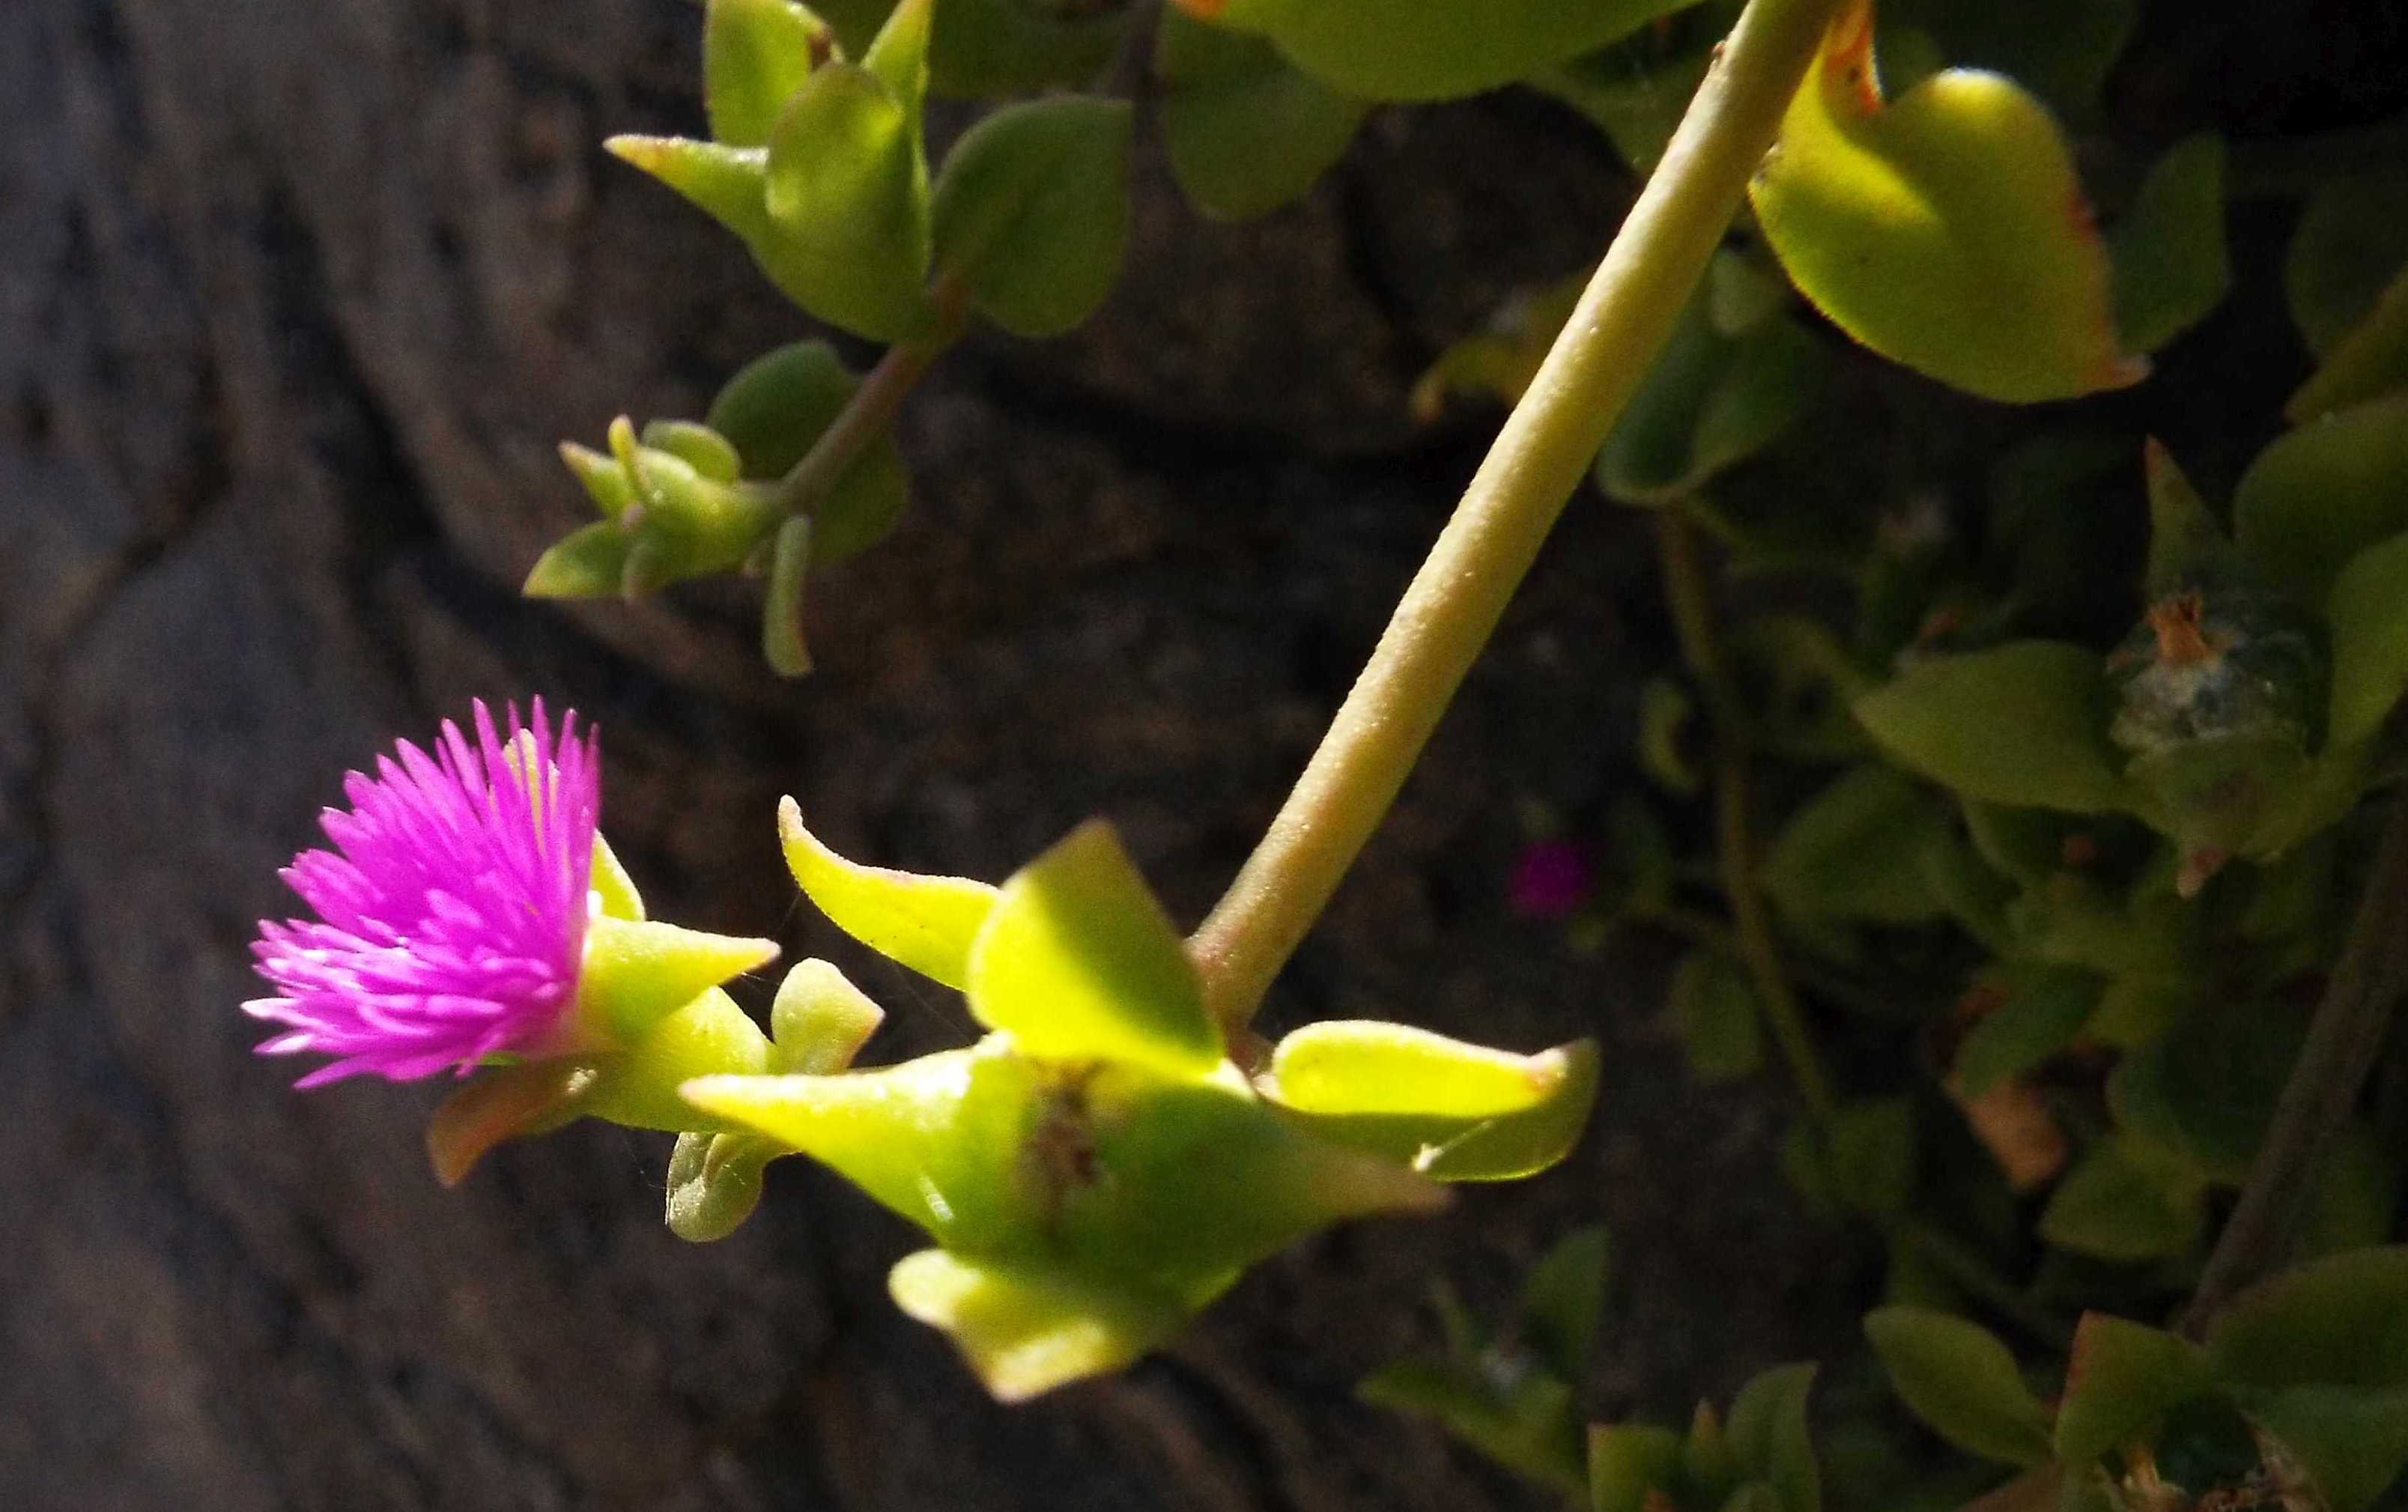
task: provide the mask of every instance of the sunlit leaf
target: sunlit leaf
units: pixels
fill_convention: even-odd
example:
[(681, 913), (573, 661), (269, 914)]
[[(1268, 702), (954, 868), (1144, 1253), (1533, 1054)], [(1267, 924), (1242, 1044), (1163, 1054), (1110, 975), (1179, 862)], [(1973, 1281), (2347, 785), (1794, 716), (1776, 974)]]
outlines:
[(1290, 65), (1263, 39), (1190, 19), (1172, 8), (1162, 16), (1154, 58), (1160, 119), (1173, 175), (1189, 200), (1208, 217), (1234, 221), (1260, 215), (1302, 196), (1342, 154), (1368, 108), (1364, 102), (1340, 93)]
[(722, 936), (656, 921), (631, 920), (604, 915), (589, 920), (578, 984), (578, 1009), (586, 1020), (627, 1043), (642, 1037), (661, 1018), (711, 988), (776, 959), (778, 945), (766, 939)]
[(751, 1134), (684, 1133), (679, 1135), (671, 1156), (666, 1181), (665, 1218), (667, 1228), (689, 1243), (711, 1243), (735, 1232), (757, 1206), (766, 1163), (781, 1152), (774, 1144)]
[(971, 944), (994, 906), (998, 891), (990, 885), (967, 878), (921, 875), (853, 863), (827, 849), (804, 825), (797, 804), (789, 796), (780, 803), (780, 832), (787, 863), (802, 890), (833, 923), (879, 952), (946, 985), (960, 988), (967, 986)]
[(1885, 104), (1873, 68), (1870, 5), (1858, 3), (1837, 21), (1784, 121), (1779, 143), (1752, 185), (1752, 199), (1768, 239), (1806, 296), (1859, 342), (1894, 360), (1984, 398), (2028, 403), (2125, 386), (2146, 375), (2146, 364), (2122, 350), (2112, 314), (2108, 259), (2077, 181), (2066, 141), (2043, 106), (2002, 75), (1952, 68)]
[(1475, 1046), (1399, 1025), (1369, 1021), (1337, 1021), (1307, 1026), (1285, 1038), (1275, 1051), (1265, 1085), (1266, 1093), (1320, 1138), (1398, 1161), (1436, 1180), (1494, 1180), (1528, 1175), (1559, 1161), (1578, 1139), (1597, 1092), (1598, 1049), (1587, 1039), (1525, 1057)]
[(794, 966), (782, 980), (772, 1006), (770, 1070), (780, 1073), (831, 1075), (849, 1068), (858, 1051), (883, 1020), (883, 1011), (828, 961), (809, 958)]
[(713, 139), (737, 147), (766, 146), (781, 111), (817, 63), (826, 60), (834, 40), (827, 27), (805, 8), (787, 0), (710, 0), (703, 36), (705, 96)]
[(1128, 1060), (1173, 1077), (1207, 1073), (1221, 1061), (1224, 1049), (1220, 1028), (1204, 1006), (1201, 986), (1180, 936), (1107, 824), (1084, 824), (1006, 881), (970, 948), (965, 986), (972, 1014), (990, 1028), (1008, 1032), (1025, 1052), (1041, 1058)]
[(968, 1259), (938, 1248), (907, 1255), (890, 1273), (889, 1291), (901, 1311), (949, 1334), (994, 1397), (1007, 1403), (1018, 1403), (1071, 1381), (1124, 1367), (1175, 1332), (1187, 1315), (1182, 1305), (1090, 1282), (1053, 1271)]
[(2018, 1465), (2037, 1464), (2051, 1458), (2047, 1411), (2025, 1385), (2008, 1349), (1988, 1331), (1962, 1319), (1919, 1307), (1895, 1306), (1877, 1309), (1865, 1317), (1864, 1328), (1899, 1399), (1942, 1436), (1970, 1453)]

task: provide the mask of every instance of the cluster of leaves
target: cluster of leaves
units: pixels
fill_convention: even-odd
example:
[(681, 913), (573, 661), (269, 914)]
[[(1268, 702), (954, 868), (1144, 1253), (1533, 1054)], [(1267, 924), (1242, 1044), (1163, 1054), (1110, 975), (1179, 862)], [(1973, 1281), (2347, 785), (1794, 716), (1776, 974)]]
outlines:
[[(2097, 229), (2058, 121), (2086, 122), (2133, 19), (2128, 6), (2036, 7), (2066, 24), (1935, 0), (1885, 7), (1879, 70), (1865, 7), (1835, 28), (1753, 191), (1754, 235), (1724, 251), (1594, 469), (1601, 492), (1657, 513), (1685, 667), (1644, 687), (1635, 755), (1658, 793), (1617, 795), (1592, 837), (1599, 879), (1571, 926), (1584, 945), (1624, 929), (1689, 940), (1670, 977), (1669, 1016), (1703, 1080), (1756, 1074), (1790, 1005), (1814, 1011), (1854, 1074), (1790, 1141), (1788, 1171), (1813, 1209), (1856, 1220), (1879, 1237), (1892, 1302), (1867, 1327), (1900, 1396), (1959, 1448), (2008, 1463), (2061, 1465), (2066, 1505), (2363, 1507), (2402, 1469), (2395, 1365), (2365, 1363), (2396, 1314), (2398, 1201), (2397, 1108), (2356, 1115), (2315, 1176), (2296, 1252), (2330, 1257), (2238, 1305), (2200, 1348), (2088, 1308), (2163, 1315), (2198, 1278), (2220, 1198), (2249, 1174), (2358, 889), (2372, 828), (2402, 768), (2396, 709), (2408, 672), (2408, 173), (2355, 167), (2311, 189), (2289, 246), (2282, 292), (2311, 358), (2278, 435), (2211, 502), (2156, 441), (2086, 420), (2032, 430), (1992, 466), (1989, 499), (1954, 506), (1946, 479), (1865, 469), (1800, 437), (1868, 430), (1881, 404), (1938, 413), (1901, 379), (1833, 384), (1840, 358), (1787, 289), (1859, 344), (1967, 394), (2012, 403), (2067, 398), (2143, 380), (2150, 353), (2203, 320), (2229, 292), (2223, 144), (2195, 136), (2162, 152)], [(1552, 79), (1643, 172), (1698, 64), (1694, 44), (1671, 28)], [(1464, 392), (1517, 396), (1568, 312), (1579, 280), (1526, 294), (1437, 364), (1417, 397), (1426, 413)], [(2061, 1403), (2044, 1406), (2009, 1349), (1962, 1313), (1990, 1313), (2029, 1334), (2040, 1376), (2083, 1315)], [(1762, 608), (1726, 624), (1696, 562), (1702, 540)], [(1809, 471), (1906, 503), (1874, 521), (1858, 506), (1814, 510)], [(1509, 1463), (1489, 1414), (1431, 1398), (1423, 1406)], [(1752, 845), (1752, 803), (1781, 806), (1761, 852)]]
[(1107, 826), (1083, 826), (1000, 886), (852, 864), (818, 842), (790, 801), (781, 817), (785, 850), (798, 884), (833, 922), (901, 964), (963, 992), (983, 1040), (874, 1070), (851, 1065), (882, 1015), (826, 962), (806, 961), (785, 978), (773, 1011), (773, 1041), (759, 1070), (701, 1076), (680, 1090), (709, 1124), (688, 1118), (669, 1175), (668, 1220), (686, 1238), (706, 1241), (727, 1234), (752, 1209), (767, 1162), (791, 1152), (817, 1159), (927, 1233), (935, 1246), (896, 1264), (891, 1289), (903, 1310), (951, 1334), (995, 1394), (1011, 1401), (1135, 1359), (1227, 1288), (1246, 1267), (1306, 1233), (1368, 1212), (1426, 1212), (1443, 1203), (1443, 1182), (1512, 1179), (1553, 1164), (1577, 1139), (1598, 1089), (1597, 1047), (1585, 1040), (1528, 1056), (1482, 1048), (1390, 1022), (1322, 1022), (1291, 1033), (1251, 1070), (1235, 1065), (1180, 938)]

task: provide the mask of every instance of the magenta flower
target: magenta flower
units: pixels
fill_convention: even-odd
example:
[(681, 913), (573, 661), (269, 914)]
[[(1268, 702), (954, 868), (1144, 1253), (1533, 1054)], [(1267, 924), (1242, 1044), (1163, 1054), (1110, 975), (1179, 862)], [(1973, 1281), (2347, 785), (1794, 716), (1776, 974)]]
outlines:
[(245, 1012), (286, 1028), (257, 1048), (264, 1054), (319, 1053), (337, 1058), (295, 1083), (305, 1088), (366, 1073), (400, 1082), (454, 1067), (464, 1073), (493, 1054), (539, 1050), (559, 1041), (574, 1003), (588, 920), (590, 874), (599, 810), (598, 745), (591, 730), (580, 738), (571, 711), (553, 734), (537, 699), (529, 728), (511, 706), (504, 736), (483, 702), (474, 704), (475, 744), (447, 720), (432, 755), (404, 740), (373, 777), (353, 771), (344, 782), (351, 810), (325, 810), (321, 822), (335, 849), (305, 849), (280, 875), (318, 916), (318, 920), (261, 920), (255, 968), (280, 994), (246, 1003)]
[(1594, 881), (1591, 866), (1583, 851), (1570, 842), (1559, 839), (1532, 842), (1515, 861), (1510, 890), (1511, 906), (1518, 913), (1534, 919), (1557, 920), (1570, 916), (1588, 895)]

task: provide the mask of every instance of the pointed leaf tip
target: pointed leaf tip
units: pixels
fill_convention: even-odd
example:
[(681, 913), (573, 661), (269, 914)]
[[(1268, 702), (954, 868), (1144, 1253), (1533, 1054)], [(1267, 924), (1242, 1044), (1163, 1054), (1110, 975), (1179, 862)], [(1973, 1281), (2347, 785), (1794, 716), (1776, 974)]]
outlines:
[(1090, 820), (1006, 881), (969, 953), (968, 992), (972, 1014), (992, 1029), (1007, 1032), (1026, 1053), (1044, 1059), (1127, 1061), (1176, 1077), (1210, 1072), (1226, 1053), (1221, 1032), (1204, 1006), (1201, 985), (1180, 936), (1108, 824)]
[(578, 991), (579, 1011), (613, 1041), (628, 1045), (641, 1039), (659, 1020), (712, 988), (775, 960), (781, 949), (768, 939), (723, 936), (659, 922), (621, 919), (606, 914), (589, 920)]
[(948, 1334), (990, 1391), (1000, 1402), (1019, 1403), (1072, 1381), (1122, 1368), (1169, 1335), (1185, 1319), (1185, 1308), (1033, 1268), (990, 1264), (931, 1248), (905, 1257), (890, 1274), (890, 1293), (904, 1313)]
[(797, 803), (790, 796), (781, 801), (778, 823), (786, 861), (799, 887), (828, 919), (846, 933), (886, 956), (945, 985), (961, 990), (968, 984), (970, 947), (995, 906), (999, 892), (991, 885), (963, 877), (922, 875), (852, 863), (827, 848), (806, 828)]

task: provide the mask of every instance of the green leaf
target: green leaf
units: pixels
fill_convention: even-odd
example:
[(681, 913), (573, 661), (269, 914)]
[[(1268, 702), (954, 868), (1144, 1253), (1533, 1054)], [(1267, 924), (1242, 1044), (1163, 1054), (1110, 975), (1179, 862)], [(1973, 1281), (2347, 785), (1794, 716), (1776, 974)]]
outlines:
[(2285, 416), (2295, 423), (2303, 423), (2408, 384), (2408, 262), (2403, 262), (2365, 319), (2331, 348), (2322, 365), (2285, 405)]
[(590, 886), (601, 914), (623, 920), (640, 921), (646, 917), (643, 902), (633, 879), (603, 836), (597, 833), (595, 837), (591, 868)]
[(966, 988), (972, 943), (996, 903), (997, 889), (968, 878), (920, 875), (851, 863), (825, 848), (805, 827), (796, 800), (782, 798), (778, 820), (786, 862), (803, 892), (837, 927), (884, 955), (949, 987)]
[(2392, 165), (2329, 179), (2315, 188), (2305, 205), (2286, 258), (2284, 282), (2291, 312), (2311, 351), (2320, 356), (2332, 352), (2367, 317), (2386, 287), (2408, 261), (2408, 170)]
[[(1029, 3), (1025, 0), (944, 0), (937, 6), (928, 50), (930, 87), (935, 93), (956, 98), (996, 98), (1075, 87), (1091, 79), (1111, 62), (1128, 13), (1122, 7)], [(893, 0), (823, 0), (817, 7), (834, 25), (849, 52), (862, 51), (895, 7)]]
[(2371, 548), (2352, 559), (2336, 578), (2327, 607), (2332, 648), (2332, 690), (2327, 736), (2328, 748), (2348, 747), (2375, 735), (2408, 688), (2408, 532)]
[(1200, 982), (1175, 930), (1108, 825), (1091, 820), (1025, 866), (1004, 884), (969, 949), (966, 991), (973, 1016), (992, 1029), (1007, 1032), (1028, 1054), (1045, 1059), (1128, 1061), (1175, 1077), (1210, 1072), (1225, 1055), (1221, 1031), (1204, 1006)]
[(1040, 1269), (995, 1263), (929, 1248), (908, 1256), (894, 1267), (889, 1281), (891, 1295), (906, 1315), (948, 1333), (986, 1388), (999, 1401), (1016, 1404), (1069, 1382), (1122, 1368), (1170, 1335), (1184, 1320), (1187, 1309), (1177, 1304)]
[(2151, 168), (2128, 211), (2112, 232), (2116, 323), (2126, 348), (2137, 351), (2153, 351), (2203, 319), (2228, 294), (2231, 277), (2226, 240), (2223, 181), (2226, 150), (2221, 137), (2203, 132), (2177, 141)]
[(832, 1075), (849, 1068), (863, 1045), (882, 1022), (883, 1011), (829, 962), (814, 958), (798, 963), (783, 978), (772, 1006), (770, 1070), (783, 1074)]
[(1290, 66), (1268, 42), (1195, 21), (1174, 8), (1162, 15), (1154, 61), (1158, 109), (1173, 176), (1189, 200), (1209, 218), (1225, 221), (1249, 220), (1298, 198), (1340, 157), (1369, 107)]
[(531, 569), (520, 591), (530, 598), (567, 599), (609, 596), (619, 592), (634, 535), (608, 519), (580, 527), (548, 549)]
[(773, 281), (780, 280), (770, 254), (773, 226), (765, 205), (768, 153), (762, 148), (744, 148), (684, 138), (623, 135), (606, 139), (605, 150), (666, 185), (745, 242)]
[[(1776, 312), (1732, 335), (1715, 325), (1710, 285), (1694, 295), (1668, 342), (1598, 455), (1597, 477), (1607, 495), (1629, 504), (1661, 504), (1692, 493), (1716, 475), (1770, 444), (1810, 410), (1820, 396), (1827, 366), (1824, 351), (1795, 321)], [(1738, 263), (1736, 253), (1718, 253), (1718, 265)]]
[(1510, 1179), (1545, 1169), (1568, 1153), (1584, 1126), (1598, 1089), (1598, 1059), (1596, 1042), (1585, 1039), (1525, 1057), (1475, 1046), (1400, 1025), (1369, 1021), (1332, 1021), (1307, 1026), (1287, 1036), (1274, 1052), (1263, 1091), (1303, 1126), (1324, 1140), (1410, 1165), (1425, 1177), (1442, 1181)]
[(1029, 1131), (1041, 1116), (1041, 1081), (1035, 1065), (990, 1042), (973, 1049), (941, 1052), (892, 1066), (836, 1075), (704, 1076), (683, 1087), (689, 1104), (737, 1127), (754, 1131), (827, 1165), (878, 1202), (951, 1247), (998, 1253), (1025, 1248), (1040, 1217), (1015, 1174)]
[(1516, 1310), (1525, 1333), (1556, 1375), (1570, 1383), (1585, 1377), (1590, 1353), (1600, 1325), (1608, 1277), (1610, 1238), (1603, 1225), (1587, 1225), (1560, 1238), (1531, 1268), (1521, 1286)]
[(1703, 1084), (1715, 1084), (1754, 1075), (1764, 1063), (1760, 1007), (1744, 970), (1722, 952), (1701, 949), (1689, 951), (1675, 964), (1668, 995), (1674, 1024), (1680, 1035), (1691, 1075)]
[(1682, 1438), (1670, 1430), (1652, 1425), (1598, 1424), (1590, 1426), (1588, 1436), (1588, 1468), (1591, 1512), (1646, 1512), (1652, 1493), (1664, 1494), (1680, 1475)]
[(1614, 40), (1693, 0), (1486, 0), (1474, 23), (1469, 23), (1456, 0), (1180, 0), (1183, 7), (1201, 20), (1267, 36), (1301, 67), (1348, 93), (1371, 100), (1429, 100), (1473, 94), (1521, 79), (1546, 67)]
[(642, 447), (679, 458), (704, 478), (718, 483), (733, 483), (739, 477), (739, 459), (731, 444), (708, 425), (689, 421), (653, 420), (643, 427), (639, 436)]
[(1899, 763), (1980, 802), (2090, 813), (2115, 811), (2128, 797), (2106, 739), (2108, 695), (2100, 657), (2077, 646), (2047, 641), (2021, 641), (1983, 651), (1915, 661), (1892, 681), (1859, 697), (1853, 706), (1857, 718), (1876, 742)]
[(780, 948), (767, 939), (732, 937), (689, 930), (661, 922), (620, 919), (605, 915), (589, 920), (577, 991), (577, 1013), (609, 1041), (626, 1045), (643, 1038), (662, 1018), (708, 990), (775, 960)]
[(1084, 96), (1058, 96), (1007, 106), (982, 120), (960, 138), (948, 156), (935, 192), (935, 261), (940, 276), (960, 278), (979, 312), (1013, 335), (1035, 338), (1058, 335), (1079, 325), (1102, 303), (1119, 274), (1126, 235), (1132, 110), (1126, 102)]
[(1919, 860), (1925, 848), (1954, 834), (1948, 805), (1919, 784), (1890, 767), (1869, 763), (1850, 767), (1789, 818), (1773, 842), (1759, 870), (1759, 880), (1785, 915), (1796, 920), (1832, 919), (1891, 923), (1923, 923), (1942, 912), (1925, 881)]
[(593, 1059), (594, 1076), (578, 1092), (575, 1112), (630, 1127), (673, 1132), (704, 1131), (725, 1132), (729, 1126), (695, 1109), (681, 1094), (681, 1084), (696, 1077), (720, 1074), (752, 1075), (767, 1069), (768, 1039), (724, 991), (712, 987), (657, 1020), (642, 1035), (618, 1051)]
[(2172, 1334), (2095, 1311), (2085, 1314), (2075, 1334), (2053, 1434), (2057, 1459), (2079, 1471), (2141, 1434), (2171, 1409), (2214, 1390), (2214, 1381), (2203, 1356), (2194, 1345)]
[(1831, 1195), (1846, 1208), (1880, 1222), (1894, 1220), (1903, 1215), (1910, 1203), (1917, 1168), (1918, 1144), (1912, 1104), (1903, 1097), (1865, 1100), (1842, 1105), (1828, 1124), (1826, 1153)]
[(1892, 1306), (1868, 1313), (1863, 1327), (1898, 1394), (1907, 1406), (1948, 1441), (1970, 1453), (2017, 1465), (2036, 1465), (2051, 1458), (2047, 1411), (2025, 1385), (2007, 1348), (1986, 1330), (1961, 1319), (1918, 1307)]
[[(804, 341), (779, 348), (745, 365), (721, 389), (707, 420), (739, 452), (744, 478), (775, 479), (791, 470), (835, 421), (860, 383), (825, 341)], [(899, 449), (890, 431), (866, 447), (810, 507), (813, 534), (810, 563), (815, 571), (843, 562), (888, 535), (906, 504), (909, 482)]]
[(2391, 1488), (2408, 1461), (2408, 1391), (2357, 1391), (2305, 1385), (2250, 1402), (2251, 1416), (2295, 1457), (2331, 1512), (2360, 1512)]
[(2269, 584), (2302, 605), (2324, 604), (2338, 576), (2357, 555), (2408, 528), (2408, 391), (2364, 403), (2281, 436), (2260, 452), (2237, 485), (2234, 501), (2234, 532), (2241, 553)]
[(2331, 1385), (2368, 1391), (2389, 1391), (2408, 1387), (2408, 1248), (2386, 1247), (2329, 1256), (2277, 1276), (2243, 1293), (2220, 1313), (2207, 1337), (2208, 1354), (2221, 1376), (2257, 1388), (2278, 1390), (2299, 1386)]
[(703, 36), (704, 93), (713, 138), (739, 148), (766, 146), (781, 113), (815, 65), (828, 57), (834, 39), (827, 27), (805, 8), (787, 0), (710, 0)]
[[(790, 102), (768, 144), (764, 207), (775, 228), (768, 252), (781, 288), (811, 315), (874, 340), (896, 340), (917, 334), (930, 319), (924, 285), (930, 263), (930, 215), (927, 174), (916, 111), (868, 66), (832, 62), (812, 73)], [(924, 0), (912, 0), (896, 14), (924, 13)]]
[(687, 1133), (679, 1134), (667, 1170), (665, 1203), (666, 1226), (679, 1237), (691, 1243), (713, 1242), (734, 1233), (757, 1206), (765, 1165), (779, 1153), (775, 1146), (751, 1134)]
[(2057, 1186), (2037, 1224), (2041, 1236), (2057, 1247), (2104, 1260), (2128, 1262), (2163, 1259), (2182, 1254), (2197, 1243), (2205, 1228), (2205, 1182), (2199, 1175), (2137, 1140), (2116, 1134), (2093, 1147)]
[(2264, 1135), (2303, 1032), (2300, 1019), (2249, 994), (2227, 991), (2195, 997), (2171, 1030), (2128, 1054), (2108, 1079), (2108, 1104), (2121, 1126), (2182, 1158), (2214, 1179), (2236, 1184), (2244, 1178)]
[(1955, 1064), (1956, 1083), (1963, 1098), (1976, 1098), (2043, 1062), (2072, 1039), (2099, 1005), (2103, 984), (2098, 974), (2084, 968), (2043, 964), (2012, 964), (2004, 973), (2005, 1001), (1977, 1022), (1959, 1046)]
[(762, 642), (765, 660), (776, 675), (792, 678), (807, 675), (813, 669), (802, 621), (806, 576), (811, 560), (812, 522), (807, 516), (787, 518), (776, 534), (762, 613)]
[(1820, 1476), (1809, 1425), (1806, 1405), (1817, 1368), (1809, 1362), (1771, 1368), (1753, 1377), (1732, 1401), (1727, 1430), (1732, 1454), (1743, 1474), (1770, 1483), (1777, 1499), (1778, 1512), (1820, 1512), (1822, 1502)]
[(2035, 98), (2000, 75), (1956, 68), (1931, 77), (1885, 106), (1874, 76), (1870, 6), (1861, 2), (1841, 16), (1788, 111), (1774, 152), (1751, 183), (1751, 198), (1769, 241), (1802, 292), (1850, 335), (1883, 355), (1978, 396), (2017, 403), (2066, 398), (2138, 382), (2147, 364), (2120, 349), (2111, 307), (2109, 264), (2057, 123)]
[(1582, 1425), (1570, 1384), (1547, 1373), (1534, 1371), (1502, 1383), (1477, 1363), (1457, 1361), (1405, 1360), (1384, 1365), (1358, 1385), (1357, 1395), (1370, 1405), (1429, 1418), (1498, 1463), (1565, 1492), (1576, 1491), (1583, 1482)]

